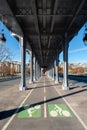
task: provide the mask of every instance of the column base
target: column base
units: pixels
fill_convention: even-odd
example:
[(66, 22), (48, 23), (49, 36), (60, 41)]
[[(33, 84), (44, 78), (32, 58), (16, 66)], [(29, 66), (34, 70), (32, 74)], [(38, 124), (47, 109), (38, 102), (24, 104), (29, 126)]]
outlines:
[(34, 77), (33, 81), (35, 82), (36, 80)]
[(55, 81), (55, 84), (59, 84), (59, 82), (57, 81)]
[(33, 84), (33, 81), (29, 81), (29, 84)]
[(52, 77), (49, 78), (52, 80)]
[(66, 86), (62, 85), (62, 90), (69, 90), (69, 86)]
[(28, 88), (25, 86), (20, 86), (19, 89), (20, 91), (24, 91)]

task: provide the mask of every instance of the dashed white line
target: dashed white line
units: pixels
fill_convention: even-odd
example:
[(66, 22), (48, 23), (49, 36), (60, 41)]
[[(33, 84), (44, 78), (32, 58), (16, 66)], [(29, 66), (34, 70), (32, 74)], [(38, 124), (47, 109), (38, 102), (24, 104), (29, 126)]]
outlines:
[(44, 95), (46, 92), (46, 88), (44, 86)]
[(44, 118), (47, 118), (47, 114), (46, 105), (46, 96), (44, 96)]
[(20, 105), (18, 109), (17, 109), (13, 115), (7, 122), (3, 127), (1, 130), (6, 130), (9, 125), (12, 121), (18, 112), (19, 110), (23, 105), (28, 98), (31, 94), (33, 90), (31, 90), (28, 94), (27, 96)]
[(44, 95), (46, 93), (45, 82), (45, 76), (44, 79)]
[[(47, 114), (46, 101), (46, 96), (44, 96), (44, 118), (47, 118)], [(44, 79), (44, 95), (46, 93), (45, 82), (45, 76)]]
[(71, 110), (77, 118), (82, 125), (85, 129), (86, 130), (87, 130), (87, 126), (85, 124), (79, 116), (71, 106), (67, 100), (63, 97), (62, 96), (62, 95), (58, 90), (56, 87), (54, 87), (58, 94), (60, 95), (67, 105)]

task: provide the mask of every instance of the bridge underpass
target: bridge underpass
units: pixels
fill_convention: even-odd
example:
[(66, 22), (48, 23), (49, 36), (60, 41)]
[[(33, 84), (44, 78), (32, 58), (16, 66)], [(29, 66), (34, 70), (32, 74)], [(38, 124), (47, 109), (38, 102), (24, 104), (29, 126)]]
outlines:
[[(11, 32), (11, 34), (15, 36), (20, 41), (21, 49), (21, 83), (19, 89), (22, 90), (27, 90), (25, 79), (25, 53), (27, 50), (30, 54), (30, 60), (31, 58), (30, 65), (30, 84), (32, 84), (42, 76), (42, 69), (44, 69), (46, 74), (51, 80), (55, 80), (55, 81), (55, 85), (60, 83), (59, 82), (58, 68), (59, 60), (59, 54), (63, 51), (64, 70), (63, 75), (63, 81), (62, 86), (61, 84), (63, 90), (69, 90), (68, 79), (68, 49), (70, 40), (77, 34), (80, 28), (84, 25), (87, 20), (87, 1), (85, 0), (55, 0), (24, 0), (26, 1), (20, 0), (13, 0), (15, 1), (9, 0), (0, 0), (0, 13), (2, 22), (6, 25)], [(74, 129), (74, 127), (69, 129), (76, 130), (82, 130), (85, 129), (81, 126), (77, 128), (76, 125)], [(55, 79), (54, 72), (54, 66), (56, 60), (56, 79)], [(58, 126), (54, 129), (57, 130)], [(38, 99), (36, 102), (40, 102)], [(54, 102), (55, 105), (58, 102)], [(60, 130), (63, 128), (61, 126)], [(39, 90), (38, 93), (40, 93)], [(77, 125), (79, 125), (78, 122)]]
[[(37, 63), (38, 72), (40, 73), (36, 77), (40, 77), (41, 75), (41, 68), (46, 68), (47, 73), (48, 71), (48, 76), (53, 79), (54, 79), (54, 73), (50, 70), (52, 69), (54, 65), (54, 61), (56, 60), (56, 72), (58, 72), (58, 63), (59, 55), (63, 50), (64, 70), (64, 78), (63, 82), (62, 89), (67, 90), (69, 89), (67, 76), (68, 74), (68, 53), (69, 41), (77, 34), (79, 30), (85, 23), (87, 19), (86, 12), (87, 12), (86, 7), (86, 0), (81, 1), (81, 0), (74, 1), (70, 0), (63, 1), (59, 0), (54, 0), (56, 1), (50, 0), (32, 0), (28, 1), (28, 0), (23, 1), (19, 0), (20, 1), (14, 0), (15, 1), (7, 0), (0, 0), (0, 13), (2, 22), (6, 25), (11, 32), (11, 34), (15, 34), (14, 36), (19, 39), (19, 40), (21, 44), (21, 65), (22, 63), (21, 70), (21, 83), (20, 90), (25, 90), (26, 88), (25, 75), (25, 51), (28, 51), (31, 55), (31, 60), (30, 67), (31, 65), (30, 79), (30, 83), (33, 83), (33, 79), (34, 81), (35, 79), (36, 65)], [(58, 73), (56, 73), (56, 81), (54, 82), (58, 83)], [(33, 70), (35, 70), (34, 73), (34, 79), (33, 78)], [(32, 61), (34, 56), (35, 57), (34, 63), (33, 61)], [(33, 62), (35, 65), (35, 67), (33, 66)]]

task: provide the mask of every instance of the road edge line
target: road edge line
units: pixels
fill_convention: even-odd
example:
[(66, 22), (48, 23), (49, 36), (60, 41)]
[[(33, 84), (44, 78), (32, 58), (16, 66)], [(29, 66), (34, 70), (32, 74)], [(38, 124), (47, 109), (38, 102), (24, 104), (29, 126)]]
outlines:
[(86, 125), (79, 116), (71, 106), (67, 100), (63, 97), (62, 96), (62, 95), (54, 85), (54, 87), (55, 89), (59, 95), (60, 95), (67, 105), (71, 110), (77, 118), (81, 124), (85, 129), (86, 130), (87, 130), (87, 126)]
[[(18, 108), (10, 118), (2, 128), (1, 130), (6, 130), (16, 115), (20, 108), (21, 107), (22, 107), (25, 102), (31, 94), (34, 89), (32, 89), (27, 95), (23, 101), (19, 106)], [(36, 84), (34, 88), (38, 85)], [(40, 78), (38, 82), (39, 82), (41, 78)]]

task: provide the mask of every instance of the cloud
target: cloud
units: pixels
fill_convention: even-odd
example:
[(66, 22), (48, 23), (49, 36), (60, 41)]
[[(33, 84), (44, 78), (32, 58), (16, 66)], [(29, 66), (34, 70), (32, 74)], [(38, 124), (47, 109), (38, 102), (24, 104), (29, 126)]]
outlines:
[(75, 53), (87, 50), (86, 46), (85, 48), (81, 48), (69, 51), (69, 53)]

